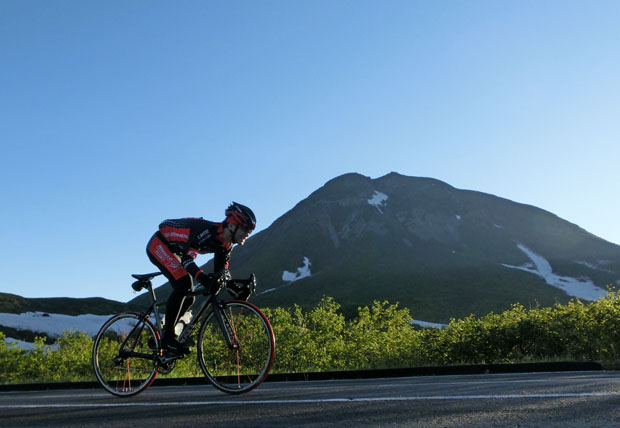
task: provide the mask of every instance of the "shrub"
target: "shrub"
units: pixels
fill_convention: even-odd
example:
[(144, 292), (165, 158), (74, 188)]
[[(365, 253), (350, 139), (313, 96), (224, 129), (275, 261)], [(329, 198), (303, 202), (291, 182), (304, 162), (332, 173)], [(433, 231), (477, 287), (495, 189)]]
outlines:
[[(474, 315), (461, 319), (452, 319), (445, 329), (417, 329), (412, 325), (410, 312), (386, 301), (375, 301), (371, 307), (359, 307), (356, 316), (348, 320), (342, 315), (340, 305), (330, 297), (324, 297), (315, 307), (305, 311), (298, 306), (287, 308), (269, 308), (264, 311), (270, 320), (276, 337), (276, 358), (272, 371), (277, 372), (295, 372), (408, 367), (423, 365), (469, 364), (568, 359), (583, 361), (596, 360), (610, 367), (617, 367), (620, 362), (620, 300), (617, 292), (611, 292), (596, 302), (584, 303), (576, 299), (565, 305), (557, 304), (551, 307), (527, 309), (519, 304), (500, 314), (491, 313), (479, 318)], [(95, 380), (91, 365), (92, 339), (82, 332), (64, 332), (53, 347), (46, 345), (43, 338), (37, 338), (33, 349), (25, 350), (5, 341), (5, 337), (0, 331), (0, 383), (17, 383), (40, 381), (72, 381)], [(179, 361), (171, 376), (202, 376), (195, 358), (190, 357)]]

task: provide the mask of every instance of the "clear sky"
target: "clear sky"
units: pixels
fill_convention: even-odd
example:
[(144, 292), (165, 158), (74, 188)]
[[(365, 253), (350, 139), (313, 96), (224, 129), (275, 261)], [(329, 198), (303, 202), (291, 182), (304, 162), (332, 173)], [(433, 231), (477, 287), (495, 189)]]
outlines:
[(620, 244), (618, 223), (620, 166), (620, 2), (613, 0), (462, 1), (334, 0), (169, 1), (7, 0), (0, 2), (0, 118), (1, 163), (0, 220), (0, 291), (31, 297), (103, 297), (124, 301), (132, 298), (130, 273), (154, 271), (144, 252), (146, 243), (162, 219), (197, 215), (220, 222), (225, 207), (232, 199), (255, 208), (260, 231), (333, 177), (352, 171), (375, 178), (393, 171), (412, 176), (434, 177), (458, 188), (476, 190), (541, 207), (609, 241)]

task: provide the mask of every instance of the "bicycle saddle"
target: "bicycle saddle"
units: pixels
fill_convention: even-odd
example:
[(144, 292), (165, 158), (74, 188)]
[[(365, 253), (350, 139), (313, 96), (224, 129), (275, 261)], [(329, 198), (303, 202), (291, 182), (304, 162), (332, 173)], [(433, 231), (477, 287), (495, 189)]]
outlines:
[(143, 274), (132, 274), (132, 277), (141, 281), (147, 281), (157, 276), (163, 274), (160, 272), (153, 272), (155, 273)]

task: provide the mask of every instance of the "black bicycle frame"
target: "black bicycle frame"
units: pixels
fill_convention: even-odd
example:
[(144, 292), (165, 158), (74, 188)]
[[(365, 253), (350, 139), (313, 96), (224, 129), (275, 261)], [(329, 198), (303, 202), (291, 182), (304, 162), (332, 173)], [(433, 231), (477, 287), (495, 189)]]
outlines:
[[(209, 295), (208, 299), (201, 307), (197, 314), (193, 319), (189, 326), (184, 329), (179, 337), (179, 341), (184, 342), (200, 323), (205, 319), (209, 308), (213, 307), (213, 313), (230, 350), (235, 349), (239, 346), (233, 339), (235, 334), (229, 320), (224, 311), (224, 303), (215, 295)], [(122, 344), (119, 353), (119, 357), (136, 357), (148, 359), (157, 359), (158, 357), (151, 354), (147, 354), (126, 350), (131, 339), (139, 337), (144, 328), (144, 322), (152, 312), (155, 316), (156, 325), (154, 326), (161, 337), (161, 317), (156, 307), (165, 304), (166, 302), (158, 302), (152, 286), (148, 283), (147, 287), (151, 294), (152, 303), (148, 309), (140, 314), (137, 325), (132, 330)], [(187, 297), (193, 297), (201, 295), (207, 295), (205, 291), (195, 291), (188, 294)]]
[[(133, 339), (139, 337), (145, 327), (144, 321), (148, 318), (149, 314), (153, 312), (157, 304), (158, 303), (154, 301), (148, 309), (140, 314), (140, 316), (136, 325), (130, 332), (125, 339), (121, 345), (119, 352), (119, 356), (124, 358), (131, 357), (136, 357), (149, 359), (153, 359), (152, 354), (146, 354), (133, 351), (129, 351), (125, 349), (133, 349), (130, 347), (128, 347), (128, 342)], [(156, 318), (160, 318), (157, 310), (156, 312), (155, 310)], [(159, 327), (155, 326), (156, 330), (159, 331)]]
[[(209, 309), (211, 308), (229, 348), (233, 349), (238, 346), (232, 340), (234, 332), (227, 317), (223, 311), (224, 307), (223, 302), (214, 294), (209, 296), (206, 302), (202, 306), (188, 327), (186, 327), (178, 338), (180, 342), (184, 342), (200, 323), (205, 320)], [(202, 291), (197, 292), (188, 293), (188, 297), (193, 297), (199, 295), (205, 295), (206, 293)]]

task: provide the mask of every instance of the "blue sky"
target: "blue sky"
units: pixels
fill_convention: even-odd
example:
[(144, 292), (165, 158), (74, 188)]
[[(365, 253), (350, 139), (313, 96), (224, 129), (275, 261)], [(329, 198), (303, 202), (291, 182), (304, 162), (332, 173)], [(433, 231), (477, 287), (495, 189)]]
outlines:
[(352, 171), (376, 178), (393, 171), (406, 175), (438, 178), (458, 188), (482, 191), (545, 209), (611, 242), (620, 244), (618, 183), (620, 151), (620, 1), (399, 1), (395, 0), (229, 1), (21, 1), (0, 1), (0, 138), (2, 142), (0, 208), (3, 244), (0, 250), (1, 291), (29, 297), (98, 296), (124, 301), (133, 297), (129, 274), (154, 270), (143, 249), (160, 220), (193, 215), (220, 221), (225, 207), (232, 199), (253, 206), (262, 230), (331, 178)]

